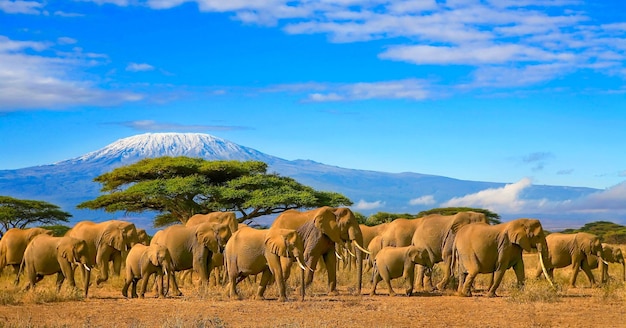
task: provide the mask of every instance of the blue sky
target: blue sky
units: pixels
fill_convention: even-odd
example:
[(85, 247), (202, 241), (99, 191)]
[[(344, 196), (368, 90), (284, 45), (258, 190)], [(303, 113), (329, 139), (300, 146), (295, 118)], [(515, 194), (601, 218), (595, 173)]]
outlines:
[(0, 1), (0, 169), (12, 169), (56, 162), (82, 155), (125, 137), (146, 132), (203, 132), (285, 159), (308, 159), (342, 167), (391, 172), (419, 172), (468, 180), (592, 187), (611, 190), (625, 189), (626, 165), (626, 22), (624, 1), (525, 0), (475, 1), (366, 1), (352, 0), (322, 1), (184, 0)]

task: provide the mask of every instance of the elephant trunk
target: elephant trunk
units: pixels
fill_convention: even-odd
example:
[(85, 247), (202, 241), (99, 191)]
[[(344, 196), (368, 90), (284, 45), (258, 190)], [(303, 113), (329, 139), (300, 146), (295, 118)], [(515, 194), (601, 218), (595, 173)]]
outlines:
[[(548, 273), (546, 267), (547, 254), (547, 248), (544, 239), (544, 242), (538, 242), (536, 246), (538, 251), (539, 261), (540, 262), (543, 273), (547, 280), (554, 289), (554, 284), (550, 278)], [(545, 258), (543, 253), (546, 253), (545, 256), (546, 254)]]
[(351, 241), (355, 247), (356, 256), (357, 278), (357, 289), (356, 291), (359, 296), (361, 294), (362, 282), (363, 262), (364, 254), (369, 252), (364, 249), (363, 244), (363, 237), (361, 232), (358, 226), (351, 235), (354, 235), (354, 237)]

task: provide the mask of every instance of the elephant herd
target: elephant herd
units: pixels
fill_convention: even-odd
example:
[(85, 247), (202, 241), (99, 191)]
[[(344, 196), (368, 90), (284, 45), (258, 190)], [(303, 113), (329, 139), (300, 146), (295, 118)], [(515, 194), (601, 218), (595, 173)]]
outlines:
[[(586, 233), (568, 234), (554, 233), (546, 235), (538, 219), (518, 219), (495, 225), (488, 224), (484, 214), (470, 211), (449, 215), (434, 214), (415, 219), (399, 219), (372, 227), (359, 224), (349, 208), (323, 207), (307, 211), (288, 210), (280, 214), (268, 229), (258, 229), (239, 224), (233, 212), (217, 212), (193, 215), (185, 224), (173, 225), (157, 232), (150, 240), (145, 231), (126, 221), (112, 220), (99, 223), (80, 221), (62, 237), (53, 237), (50, 231), (40, 228), (10, 229), (0, 241), (0, 272), (8, 265), (15, 267), (17, 285), (22, 271), (29, 281), (25, 289), (33, 288), (46, 275), (57, 274), (56, 286), (58, 291), (66, 278), (72, 287), (76, 287), (74, 273), (77, 269), (82, 273), (84, 296), (88, 295), (92, 270), (97, 269), (96, 285), (107, 281), (110, 267), (117, 276), (125, 266), (125, 281), (121, 293), (126, 297), (144, 297), (150, 276), (155, 275), (156, 296), (181, 295), (175, 272), (188, 271), (196, 273), (201, 283), (206, 284), (213, 269), (223, 267), (224, 281), (229, 298), (238, 298), (237, 285), (249, 276), (261, 274), (256, 297), (262, 300), (268, 284), (275, 280), (280, 302), (287, 299), (287, 282), (294, 262), (298, 264), (300, 276), (299, 299), (304, 299), (306, 286), (311, 284), (320, 260), (326, 269), (328, 294), (337, 295), (337, 260), (345, 256), (354, 263), (356, 279), (355, 294), (361, 294), (364, 261), (372, 272), (372, 286), (371, 295), (375, 295), (378, 283), (384, 280), (391, 296), (395, 294), (390, 281), (403, 276), (408, 286), (405, 293), (410, 296), (414, 288), (444, 290), (455, 273), (459, 278), (458, 295), (470, 297), (474, 280), (478, 274), (492, 274), (487, 296), (495, 296), (506, 270), (512, 267), (519, 285), (524, 285), (525, 276), (522, 252), (536, 252), (539, 260), (534, 277), (544, 276), (552, 283), (554, 268), (572, 267), (570, 285), (574, 286), (579, 269), (585, 273), (591, 285), (597, 284), (590, 269), (601, 267), (601, 282), (608, 280), (608, 262), (622, 264), (622, 279), (626, 280), (625, 264), (621, 249), (602, 245), (597, 236)], [(441, 262), (443, 278), (435, 285), (425, 286), (434, 265)]]

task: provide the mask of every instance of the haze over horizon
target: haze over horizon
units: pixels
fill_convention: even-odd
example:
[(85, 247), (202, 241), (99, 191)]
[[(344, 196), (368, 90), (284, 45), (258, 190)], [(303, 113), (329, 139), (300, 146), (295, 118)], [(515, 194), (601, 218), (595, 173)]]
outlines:
[(0, 154), (0, 171), (59, 162), (99, 149), (121, 138), (145, 132), (205, 132), (287, 160), (306, 159), (340, 167), (385, 172), (413, 172), (473, 181), (587, 187), (613, 191), (616, 199), (625, 199), (626, 153), (622, 151), (626, 133), (626, 18), (626, 3), (616, 0), (591, 3), (570, 0), (480, 1), (278, 1), (262, 2), (247, 0), (232, 2), (199, 1), (113, 0), (57, 2), (0, 0)]

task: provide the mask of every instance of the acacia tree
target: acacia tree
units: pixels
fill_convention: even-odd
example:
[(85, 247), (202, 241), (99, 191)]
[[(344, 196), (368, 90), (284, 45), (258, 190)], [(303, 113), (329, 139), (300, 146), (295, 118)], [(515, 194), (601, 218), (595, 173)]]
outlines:
[(0, 237), (2, 237), (7, 230), (11, 228), (18, 228), (23, 229), (30, 225), (46, 225), (55, 224), (59, 222), (69, 222), (69, 218), (73, 215), (63, 211), (56, 205), (43, 201), (18, 199), (7, 196), (0, 196)]
[(133, 164), (115, 169), (93, 179), (103, 185), (101, 190), (104, 194), (95, 199), (78, 204), (78, 208), (101, 209), (110, 212), (120, 211), (133, 212), (155, 211), (159, 212), (154, 221), (154, 226), (159, 227), (178, 222), (184, 223), (194, 214), (218, 211), (233, 211), (238, 213), (238, 222), (245, 222), (259, 216), (278, 213), (290, 209), (317, 207), (327, 205), (331, 206), (352, 205), (351, 201), (343, 195), (332, 192), (317, 191), (310, 187), (302, 185), (291, 178), (267, 173), (267, 164), (259, 161), (210, 161), (199, 158), (191, 158), (190, 157), (164, 157), (145, 159)]

